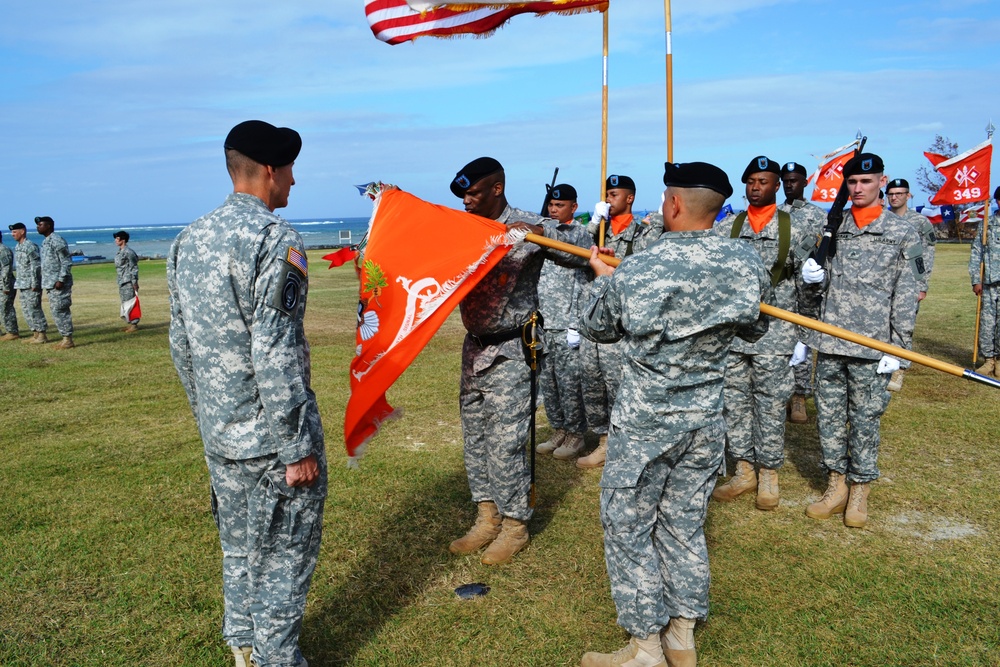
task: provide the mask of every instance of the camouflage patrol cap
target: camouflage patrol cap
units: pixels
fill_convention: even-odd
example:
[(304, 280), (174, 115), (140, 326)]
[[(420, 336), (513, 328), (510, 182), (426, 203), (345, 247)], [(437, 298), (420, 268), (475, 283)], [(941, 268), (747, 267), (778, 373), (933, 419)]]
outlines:
[(781, 172), (779, 165), (765, 156), (757, 156), (751, 160), (745, 169), (741, 178), (741, 183), (747, 183), (750, 175), (763, 172), (770, 173), (780, 176)]
[(577, 192), (573, 186), (565, 183), (563, 184), (559, 184), (552, 188), (550, 194), (550, 199), (557, 201), (569, 201), (576, 202), (578, 198)]
[(234, 150), (260, 164), (273, 167), (283, 167), (295, 161), (301, 149), (302, 143), (299, 133), (289, 128), (279, 128), (261, 120), (249, 120), (240, 123), (231, 129), (224, 142), (224, 148)]
[(862, 153), (850, 159), (843, 167), (843, 176), (845, 179), (851, 176), (866, 174), (882, 174), (884, 171), (884, 164), (882, 158), (875, 154), (871, 153)]
[(492, 157), (480, 157), (467, 164), (459, 170), (450, 185), (450, 189), (456, 197), (463, 198), (468, 188), (488, 176), (504, 170), (501, 163)]
[(666, 162), (663, 180), (665, 186), (685, 188), (707, 188), (719, 193), (728, 199), (733, 193), (733, 188), (725, 172), (717, 166), (703, 162), (679, 163), (672, 163)]

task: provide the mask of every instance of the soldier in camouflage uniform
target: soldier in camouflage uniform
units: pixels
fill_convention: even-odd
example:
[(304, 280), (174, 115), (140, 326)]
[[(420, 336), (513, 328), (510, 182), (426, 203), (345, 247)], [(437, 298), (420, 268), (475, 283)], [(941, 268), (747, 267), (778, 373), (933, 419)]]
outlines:
[[(805, 200), (804, 191), (808, 181), (807, 169), (794, 161), (782, 165), (780, 176), (786, 201), (778, 206), (779, 210), (791, 213), (795, 212), (808, 221), (809, 226), (821, 231), (826, 223), (826, 211)], [(806, 399), (813, 394), (814, 353), (806, 349), (807, 362), (793, 365), (794, 384), (792, 396), (787, 408), (788, 421), (798, 424), (807, 423)]]
[[(986, 361), (976, 370), (981, 374), (1000, 378), (1000, 261), (994, 261), (994, 256), (1000, 256), (1000, 214), (991, 217), (987, 226), (987, 237), (984, 244), (982, 222), (978, 226), (972, 244), (968, 269), (974, 294), (981, 297), (981, 306), (979, 326), (979, 353)], [(1000, 186), (993, 193), (994, 198), (1000, 206)]]
[(663, 208), (666, 232), (644, 252), (624, 260), (614, 272), (600, 264), (595, 247), (591, 264), (596, 274), (594, 293), (581, 321), (581, 334), (599, 342), (623, 341), (624, 364), (619, 394), (611, 415), (606, 463), (601, 480), (601, 508), (607, 569), (620, 626), (633, 635), (628, 645), (614, 654), (586, 653), (580, 666), (688, 667), (696, 664), (693, 625), (708, 614), (709, 566), (704, 527), (709, 495), (723, 457), (725, 425), (722, 413), (726, 358), (735, 333), (756, 339), (767, 329), (767, 319), (760, 317), (760, 302), (770, 294), (770, 276), (750, 244), (715, 236), (711, 225), (732, 188), (723, 170), (705, 163), (667, 164), (664, 179), (667, 186)]
[[(607, 448), (607, 435), (608, 415), (614, 404), (621, 379), (622, 355), (619, 343), (598, 344), (584, 339), (580, 351), (584, 379), (583, 386), (587, 421), (590, 429), (600, 436), (598, 446), (593, 452), (577, 460), (577, 466), (584, 469), (597, 468), (604, 465)], [(644, 224), (632, 214), (636, 185), (631, 177), (623, 175), (612, 175), (606, 178), (606, 201), (595, 204), (595, 216), (586, 229), (593, 235), (594, 242), (600, 244), (599, 234), (601, 218), (607, 222), (603, 247), (611, 249), (616, 257), (623, 258), (641, 250), (659, 238), (662, 228)], [(593, 293), (588, 290), (588, 298)]]
[[(588, 282), (587, 269), (560, 266), (551, 260), (545, 260), (538, 282), (539, 309), (544, 319), (546, 352), (539, 379), (539, 383), (549, 423), (554, 432), (550, 440), (538, 445), (536, 450), (541, 453), (552, 453), (555, 459), (568, 460), (575, 459), (583, 445), (587, 426), (583, 402), (581, 370), (579, 352), (581, 340), (577, 327)], [(563, 224), (572, 224), (578, 206), (576, 189), (568, 184), (559, 184), (552, 188), (547, 206), (549, 217)]]
[[(887, 182), (881, 157), (865, 152), (846, 162), (843, 172), (853, 205), (835, 236), (836, 246), (821, 268), (812, 258), (803, 263), (802, 278), (822, 295), (820, 320), (906, 349), (910, 348), (917, 304), (917, 291), (923, 272), (921, 241), (913, 226), (882, 207), (878, 194)], [(887, 387), (890, 374), (901, 367), (900, 360), (863, 346), (810, 330), (807, 343), (818, 351), (815, 395), (823, 468), (828, 474), (828, 486), (822, 499), (805, 509), (809, 518), (824, 519), (843, 511), (845, 526), (862, 527), (867, 523), (867, 501), (871, 482), (879, 477), (878, 463), (880, 418), (890, 402)]]
[[(478, 517), (468, 533), (450, 544), (451, 553), (468, 555), (489, 544), (480, 561), (490, 566), (506, 562), (529, 543), (527, 522), (533, 512), (529, 504), (530, 471), (526, 455), (532, 407), (530, 397), (530, 371), (522, 344), (524, 329), (538, 308), (537, 285), (544, 261), (549, 257), (567, 266), (584, 266), (587, 260), (522, 241), (513, 246), (460, 303), (461, 318), (468, 333), (463, 344), (460, 407), (463, 430), (465, 463), (472, 499), (477, 505)], [(457, 173), (450, 187), (468, 212), (567, 243), (586, 246), (590, 240), (582, 226), (561, 224), (509, 206), (506, 199), (504, 168), (493, 158), (483, 157), (470, 162)]]
[(72, 262), (66, 241), (59, 235), (54, 232), (54, 220), (48, 216), (35, 217), (37, 232), (45, 238), (41, 247), (41, 270), (42, 288), (46, 290), (53, 319), (58, 331), (62, 337), (62, 341), (55, 346), (56, 350), (74, 348), (72, 319), (70, 309), (72, 302), (72, 290), (73, 280), (71, 270)]
[[(728, 451), (736, 462), (736, 471), (732, 478), (713, 491), (713, 499), (727, 502), (749, 491), (756, 490), (756, 508), (767, 511), (776, 509), (780, 498), (778, 471), (784, 461), (785, 408), (793, 390), (793, 375), (790, 363), (795, 346), (801, 336), (796, 326), (783, 320), (772, 322), (766, 336), (753, 343), (735, 340), (727, 361), (724, 415), (726, 419)], [(728, 216), (714, 225), (716, 233), (727, 238), (737, 238), (751, 246), (771, 273), (777, 307), (793, 312), (814, 316), (814, 295), (806, 295), (799, 274), (801, 265), (815, 247), (821, 229), (796, 210), (791, 213), (779, 212), (776, 201), (780, 171), (779, 165), (765, 156), (757, 156), (749, 163), (742, 176), (749, 205), (747, 212), (738, 216)]]
[(18, 244), (14, 251), (16, 276), (14, 287), (19, 293), (19, 299), (24, 317), (33, 334), (28, 343), (47, 343), (46, 333), (47, 323), (41, 304), (41, 261), (39, 248), (35, 243), (27, 238), (25, 225), (19, 222), (9, 226), (12, 236)]
[(14, 302), (16, 291), (14, 287), (14, 258), (13, 253), (9, 248), (2, 244), (2, 234), (0, 234), (0, 319), (5, 330), (5, 334), (0, 336), (0, 340), (19, 340), (19, 331)]
[[(138, 258), (135, 252), (127, 246), (130, 236), (127, 231), (121, 230), (112, 235), (119, 249), (115, 256), (116, 276), (119, 289), (119, 296), (122, 304), (129, 302), (137, 295), (139, 287), (138, 282)], [(126, 333), (132, 333), (138, 330), (139, 317), (134, 319), (127, 319), (127, 326), (122, 330)], [(123, 320), (127, 318), (123, 312)]]
[(294, 180), (291, 167), (302, 145), (297, 131), (248, 120), (234, 127), (225, 140), (226, 163), (235, 188), (221, 207), (187, 226), (173, 242), (166, 265), (171, 315), (169, 334), (172, 358), (201, 432), (211, 483), (212, 509), (223, 549), (224, 639), (232, 650), (237, 667), (259, 667), (307, 667), (298, 645), (307, 593), (319, 553), (327, 479), (323, 432), (316, 398), (310, 387), (310, 354), (303, 327), (308, 287), (305, 249), (300, 235), (272, 211), (285, 206)]

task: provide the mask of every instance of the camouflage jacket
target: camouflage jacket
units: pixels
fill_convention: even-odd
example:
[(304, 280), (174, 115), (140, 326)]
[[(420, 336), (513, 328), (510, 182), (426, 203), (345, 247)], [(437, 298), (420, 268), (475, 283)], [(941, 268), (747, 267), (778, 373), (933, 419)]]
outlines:
[[(985, 246), (983, 242), (982, 220), (977, 227), (976, 234), (972, 242), (968, 269), (970, 278), (973, 285), (982, 283), (986, 285), (1000, 283), (1000, 262), (998, 258), (1000, 254), (1000, 215), (993, 215), (989, 221), (987, 228), (987, 238)], [(980, 266), (981, 262), (983, 266), (983, 274), (981, 279)]]
[(538, 296), (539, 308), (543, 315), (545, 329), (552, 331), (557, 330), (575, 329), (585, 302), (589, 271), (584, 268), (576, 268), (561, 266), (551, 259), (545, 261), (538, 280)]
[(216, 210), (190, 224), (174, 240), (166, 263), (171, 315), (169, 338), (172, 358), (198, 424), (207, 453), (238, 460), (274, 454), (286, 465), (323, 450), (323, 433), (315, 396), (310, 387), (310, 356), (303, 325), (308, 287), (304, 245), (299, 234), (285, 221), (271, 212), (257, 196), (235, 192)]
[(38, 245), (26, 238), (18, 243), (14, 250), (16, 277), (14, 287), (19, 290), (36, 289), (41, 289), (41, 264), (40, 251)]
[(56, 282), (62, 282), (65, 288), (71, 286), (73, 281), (71, 271), (72, 262), (67, 243), (62, 237), (53, 232), (44, 239), (41, 248), (41, 271), (42, 289), (53, 289)]
[[(821, 294), (820, 320), (875, 339), (909, 349), (916, 315), (918, 279), (923, 275), (922, 250), (919, 237), (912, 225), (889, 211), (883, 211), (879, 217), (863, 229), (859, 229), (848, 210), (837, 235), (835, 256), (827, 258), (825, 282), (808, 286)], [(874, 360), (881, 358), (882, 352), (811, 330), (805, 342), (811, 347), (825, 353)]]
[(934, 264), (936, 240), (936, 233), (933, 225), (927, 217), (911, 209), (908, 209), (902, 217), (913, 225), (921, 239), (924, 270), (923, 276), (918, 285), (918, 291), (923, 292), (928, 291), (930, 277)]
[(0, 245), (0, 290), (7, 292), (14, 290), (14, 262), (13, 251), (5, 245)]
[(121, 246), (116, 254), (115, 261), (117, 281), (119, 285), (136, 285), (138, 282), (138, 258), (136, 253), (126, 245)]
[(600, 344), (622, 340), (623, 370), (618, 396), (611, 415), (611, 423), (627, 432), (629, 439), (648, 441), (653, 449), (661, 435), (691, 431), (716, 421), (722, 412), (726, 359), (735, 334), (758, 339), (767, 329), (768, 319), (760, 316), (760, 302), (770, 297), (770, 276), (754, 249), (739, 241), (720, 238), (710, 230), (692, 232), (665, 232), (657, 242), (641, 253), (625, 259), (610, 277), (598, 277), (594, 283), (595, 293), (581, 319), (581, 334)]

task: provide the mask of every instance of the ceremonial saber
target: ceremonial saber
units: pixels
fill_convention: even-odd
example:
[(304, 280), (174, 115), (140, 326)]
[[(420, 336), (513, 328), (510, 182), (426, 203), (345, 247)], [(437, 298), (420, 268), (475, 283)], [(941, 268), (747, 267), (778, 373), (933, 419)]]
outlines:
[[(766, 315), (845, 340), (915, 363), (966, 379), (1000, 389), (1000, 380), (979, 374), (967, 369), (897, 346), (801, 315), (762, 303), (759, 310)], [(529, 233), (524, 240), (582, 257), (590, 257), (591, 253), (588, 249)], [(615, 267), (622, 261), (618, 258), (599, 254), (600, 259), (610, 266)]]

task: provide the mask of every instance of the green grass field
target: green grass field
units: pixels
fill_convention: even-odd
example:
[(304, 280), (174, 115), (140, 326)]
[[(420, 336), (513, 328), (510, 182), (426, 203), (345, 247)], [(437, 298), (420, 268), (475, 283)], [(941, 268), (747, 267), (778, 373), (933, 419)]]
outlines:
[[(0, 665), (205, 666), (232, 664), (221, 638), (221, 553), (209, 509), (208, 480), (198, 433), (169, 358), (164, 262), (140, 263), (144, 317), (139, 334), (122, 335), (113, 265), (80, 266), (74, 270), (75, 350), (2, 341), (0, 352)], [(355, 324), (356, 284), (350, 267), (327, 271), (314, 251), (307, 329), (312, 346), (314, 384), (326, 427), (331, 465), (324, 542), (307, 609), (301, 646), (312, 665), (576, 665), (585, 650), (617, 650), (627, 639), (616, 623), (604, 567), (598, 508), (598, 476), (546, 458), (539, 460), (539, 498), (530, 547), (508, 566), (487, 569), (474, 557), (453, 557), (447, 543), (464, 532), (474, 515), (464, 476), (457, 398), (462, 326), (454, 316), (389, 393), (390, 401), (407, 412), (372, 441), (360, 472), (345, 469), (341, 434)], [(751, 497), (711, 507), (707, 526), (712, 560), (711, 617), (696, 632), (701, 665), (1000, 665), (1000, 474), (997, 469), (1000, 392), (919, 366), (911, 370), (883, 420), (882, 478), (873, 488), (868, 529), (846, 529), (840, 520), (811, 521), (802, 510), (823, 491), (815, 423), (789, 427), (780, 508), (771, 514), (755, 511)], [(920, 309), (914, 349), (968, 367), (976, 310), (965, 268), (969, 246), (939, 245), (930, 296)], [(493, 588), (483, 599), (460, 601), (452, 589), (466, 582), (484, 582)]]

